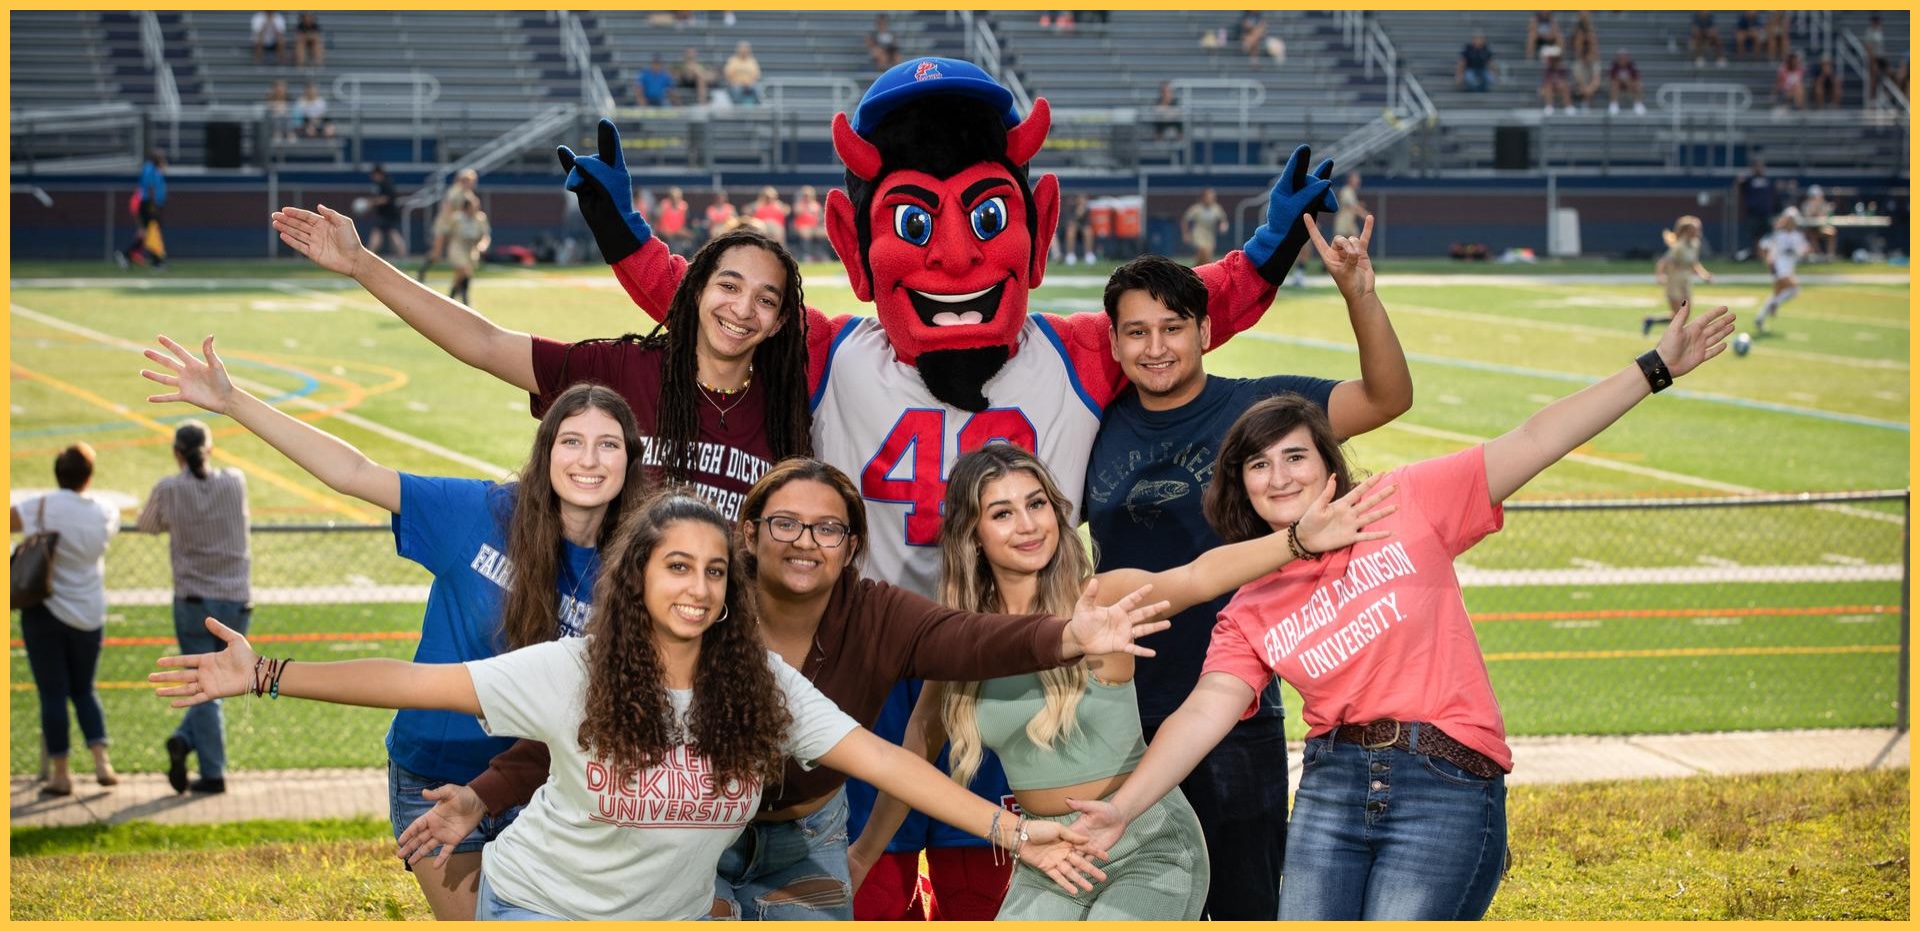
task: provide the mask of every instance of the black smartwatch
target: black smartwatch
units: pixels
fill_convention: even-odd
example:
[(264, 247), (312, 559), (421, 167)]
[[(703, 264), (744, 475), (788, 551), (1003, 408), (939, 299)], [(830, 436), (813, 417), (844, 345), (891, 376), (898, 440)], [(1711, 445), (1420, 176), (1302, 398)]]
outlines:
[(1649, 383), (1652, 393), (1657, 393), (1673, 384), (1673, 379), (1657, 350), (1649, 350), (1635, 360)]

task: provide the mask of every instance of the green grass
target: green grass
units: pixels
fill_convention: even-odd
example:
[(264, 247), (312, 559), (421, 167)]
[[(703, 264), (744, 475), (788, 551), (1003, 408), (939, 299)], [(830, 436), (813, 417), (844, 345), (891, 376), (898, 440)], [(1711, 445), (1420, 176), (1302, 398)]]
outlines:
[[(1905, 921), (1910, 917), (1909, 772), (1903, 769), (1513, 787), (1508, 794), (1512, 864), (1487, 917), (1514, 920), (1617, 920), (1700, 919)], [(422, 919), (431, 917), (412, 879), (395, 861), (386, 823), (366, 820), (322, 822), (250, 822), (225, 826), (128, 824), (114, 827), (14, 829), (11, 835), (11, 920), (193, 920)]]

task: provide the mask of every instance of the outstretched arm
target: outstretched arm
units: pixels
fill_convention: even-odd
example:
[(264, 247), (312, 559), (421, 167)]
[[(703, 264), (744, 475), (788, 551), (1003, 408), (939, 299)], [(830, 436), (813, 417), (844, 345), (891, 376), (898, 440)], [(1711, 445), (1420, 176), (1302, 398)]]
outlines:
[[(1096, 576), (1106, 590), (1123, 591), (1133, 586), (1150, 585), (1163, 600), (1165, 614), (1173, 614), (1211, 600), (1278, 569), (1294, 559), (1285, 530), (1244, 541), (1214, 547), (1186, 565), (1152, 573), (1137, 569), (1115, 569)], [(1318, 553), (1340, 549), (1357, 542), (1383, 539), (1390, 535), (1387, 531), (1362, 532), (1362, 528), (1396, 512), (1398, 505), (1381, 505), (1397, 490), (1394, 486), (1376, 490), (1381, 476), (1375, 473), (1334, 501), (1335, 482), (1327, 482), (1316, 500), (1299, 522), (1298, 539), (1307, 552)]]
[(149, 682), (170, 683), (155, 693), (172, 699), (171, 706), (180, 708), (263, 690), (269, 676), (277, 680), (277, 694), (341, 704), (394, 709), (407, 708), (439, 709), (477, 715), (482, 713), (470, 674), (465, 664), (421, 664), (382, 658), (310, 663), (280, 661), (286, 665), (269, 669), (242, 635), (209, 616), (205, 628), (227, 645), (221, 652), (160, 657), (157, 662), (174, 670), (149, 674)]
[[(879, 791), (859, 838), (849, 844), (848, 855), (853, 888), (857, 890), (907, 816), (910, 806), (888, 792)], [(946, 685), (930, 681), (922, 688), (905, 728), (900, 747), (916, 758), (932, 763), (948, 740), (942, 714)], [(951, 781), (944, 773), (941, 778)]]
[(1227, 255), (1222, 260), (1196, 269), (1208, 286), (1212, 342), (1208, 350), (1221, 345), (1232, 336), (1256, 325), (1271, 303), (1277, 287), (1285, 281), (1308, 237), (1306, 228), (1320, 212), (1339, 210), (1331, 184), (1332, 160), (1324, 160), (1309, 173), (1310, 147), (1301, 145), (1291, 154), (1270, 194), (1266, 220), (1241, 249)]
[(1309, 237), (1344, 298), (1355, 337), (1360, 360), (1361, 378), (1341, 382), (1332, 389), (1327, 414), (1337, 436), (1345, 438), (1372, 431), (1406, 412), (1413, 403), (1413, 385), (1405, 354), (1375, 288), (1375, 277), (1368, 252), (1374, 223), (1373, 215), (1367, 215), (1359, 237), (1337, 236), (1329, 243), (1313, 221), (1304, 223)]
[(348, 443), (275, 408), (242, 389), (234, 386), (214, 348), (214, 336), (205, 337), (200, 360), (168, 336), (157, 337), (168, 353), (147, 348), (145, 357), (175, 373), (170, 375), (142, 369), (142, 377), (176, 389), (171, 393), (148, 396), (149, 403), (184, 401), (208, 411), (229, 416), (332, 489), (398, 514), (401, 502), (401, 484), (398, 472), (375, 462)]
[(1198, 763), (1222, 740), (1258, 695), (1247, 683), (1228, 673), (1205, 673), (1181, 707), (1162, 723), (1142, 760), (1124, 784), (1108, 801), (1070, 800), (1069, 805), (1083, 814), (1069, 826), (1086, 833), (1092, 846), (1109, 850), (1118, 842), (1127, 825), (1183, 781)]
[[(1651, 393), (1650, 382), (1638, 364), (1630, 364), (1612, 376), (1543, 408), (1519, 427), (1485, 444), (1484, 451), (1490, 500), (1496, 506), (1540, 472), (1597, 435)], [(1674, 380), (1688, 373), (1726, 349), (1725, 339), (1733, 332), (1735, 318), (1723, 305), (1698, 320), (1691, 319), (1691, 305), (1682, 303), (1655, 351)]]
[(1091, 857), (1107, 858), (1105, 848), (1077, 849), (1087, 841), (1084, 835), (1049, 821), (1031, 821), (1020, 818), (960, 787), (921, 758), (883, 740), (863, 728), (857, 728), (820, 758), (822, 764), (866, 781), (932, 817), (1014, 852), (1020, 861), (1042, 872), (1069, 894), (1093, 889), (1092, 881), (1105, 881), (1106, 875), (1093, 864)]
[(539, 393), (532, 361), (532, 343), (530, 335), (500, 327), (464, 305), (423, 285), (365, 248), (348, 217), (322, 204), (316, 212), (288, 206), (272, 213), (272, 225), (283, 241), (319, 266), (352, 278), (417, 332), (459, 360), (530, 393)]

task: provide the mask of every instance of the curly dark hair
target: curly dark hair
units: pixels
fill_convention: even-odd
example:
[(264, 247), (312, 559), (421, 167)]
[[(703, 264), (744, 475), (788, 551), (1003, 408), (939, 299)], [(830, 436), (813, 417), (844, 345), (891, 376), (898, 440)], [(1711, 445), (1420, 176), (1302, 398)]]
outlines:
[(697, 451), (695, 446), (702, 403), (699, 395), (696, 350), (699, 328), (699, 299), (724, 254), (736, 246), (763, 248), (781, 264), (785, 273), (779, 317), (781, 328), (755, 347), (752, 376), (765, 396), (764, 430), (774, 459), (811, 455), (811, 411), (808, 378), (807, 316), (798, 264), (784, 247), (758, 231), (742, 227), (715, 237), (694, 254), (671, 300), (665, 319), (645, 336), (630, 333), (608, 340), (581, 341), (577, 346), (592, 342), (634, 342), (647, 349), (663, 350), (662, 383), (652, 434), (665, 484), (690, 484)]
[(793, 722), (760, 639), (753, 579), (743, 573), (737, 554), (730, 558), (723, 619), (713, 622), (701, 637), (694, 678), (694, 694), (683, 729), (672, 710), (662, 659), (645, 602), (647, 569), (666, 530), (683, 522), (705, 523), (729, 541), (732, 527), (712, 505), (682, 489), (664, 492), (639, 508), (623, 524), (607, 554), (596, 588), (586, 656), (588, 675), (584, 717), (577, 736), (579, 748), (597, 756), (619, 773), (656, 766), (681, 743), (707, 758), (715, 779), (774, 781), (782, 771), (786, 733)]

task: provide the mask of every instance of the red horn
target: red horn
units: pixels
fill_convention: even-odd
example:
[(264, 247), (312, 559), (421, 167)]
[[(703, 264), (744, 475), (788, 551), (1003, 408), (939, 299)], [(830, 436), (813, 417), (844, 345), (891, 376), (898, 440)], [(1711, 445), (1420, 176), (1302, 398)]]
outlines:
[(881, 156), (877, 148), (854, 131), (846, 114), (842, 111), (834, 117), (832, 128), (834, 148), (848, 170), (861, 179), (871, 181), (879, 175), (882, 163)]
[(1044, 143), (1050, 127), (1050, 107), (1045, 98), (1036, 98), (1028, 117), (1018, 125), (1008, 130), (1006, 155), (1010, 163), (1017, 166), (1027, 164), (1037, 153)]

